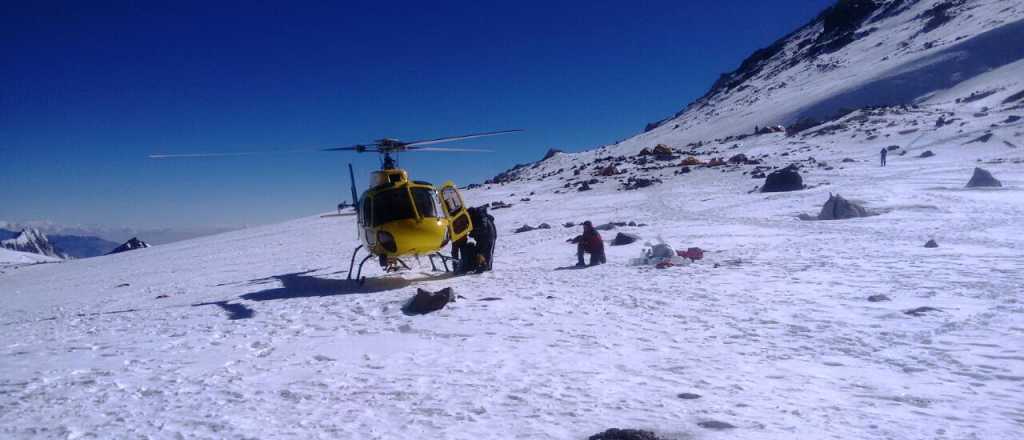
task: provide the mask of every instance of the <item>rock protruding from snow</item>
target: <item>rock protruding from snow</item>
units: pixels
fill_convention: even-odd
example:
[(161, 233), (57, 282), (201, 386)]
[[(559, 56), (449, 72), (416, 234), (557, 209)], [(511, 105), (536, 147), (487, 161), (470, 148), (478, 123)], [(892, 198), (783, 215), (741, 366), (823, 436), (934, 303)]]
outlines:
[(547, 151), (547, 152), (544, 156), (542, 160), (542, 161), (547, 160), (563, 152), (562, 150), (552, 148)]
[(141, 240), (136, 237), (133, 237), (124, 243), (108, 253), (108, 255), (113, 254), (150, 247), (149, 244)]
[(44, 234), (33, 228), (24, 229), (14, 237), (6, 240), (0, 241), (0, 246), (7, 249), (15, 251), (24, 252), (59, 258), (66, 258), (66, 256), (52, 245)]
[(818, 216), (818, 220), (836, 220), (865, 217), (870, 213), (863, 207), (856, 203), (849, 201), (838, 194), (832, 195), (830, 192), (830, 198), (823, 206)]
[(624, 429), (612, 428), (601, 433), (593, 435), (588, 438), (590, 440), (660, 440), (653, 432), (633, 429)]
[(630, 233), (619, 232), (612, 241), (611, 246), (619, 246), (631, 244), (640, 240), (641, 237), (638, 235)]
[(803, 181), (795, 166), (791, 166), (772, 172), (767, 177), (765, 183), (760, 192), (784, 192), (800, 190), (804, 188)]
[(425, 314), (442, 309), (450, 302), (455, 302), (456, 296), (452, 288), (448, 287), (435, 292), (432, 292), (419, 288), (416, 294), (406, 305), (403, 310), (407, 315), (418, 315)]
[(974, 173), (972, 177), (966, 186), (967, 188), (984, 187), (1002, 187), (1002, 183), (998, 180), (987, 170), (980, 168), (975, 168)]
[(939, 246), (937, 242), (933, 239), (929, 239), (924, 246), (926, 248), (938, 248)]

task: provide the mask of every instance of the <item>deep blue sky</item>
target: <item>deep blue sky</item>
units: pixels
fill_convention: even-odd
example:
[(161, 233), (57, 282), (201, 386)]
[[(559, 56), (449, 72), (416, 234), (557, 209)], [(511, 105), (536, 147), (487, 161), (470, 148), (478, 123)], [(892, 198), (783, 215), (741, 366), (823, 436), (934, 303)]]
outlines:
[(525, 128), (527, 133), (458, 143), (451, 146), (498, 149), (499, 154), (403, 155), (403, 163), (418, 179), (479, 182), (514, 164), (538, 159), (550, 147), (574, 151), (613, 142), (639, 132), (645, 123), (665, 117), (704, 93), (720, 73), (735, 69), (744, 57), (810, 20), (832, 1), (808, 0), (753, 2), (745, 0), (677, 1), (658, 2), (388, 2), (282, 2), (278, 4), (203, 2), (144, 7), (139, 3), (74, 2), (24, 6), (5, 5), (0, 14), (0, 177), (0, 219), (11, 221), (46, 220), (69, 224), (194, 227), (258, 224), (327, 211), (349, 192), (343, 164), (353, 160), (358, 170), (357, 183), (365, 188), (366, 172), (377, 164), (377, 157), (330, 153), (154, 162), (145, 158), (151, 152), (241, 151), (348, 145), (387, 136), (410, 139), (510, 128)]

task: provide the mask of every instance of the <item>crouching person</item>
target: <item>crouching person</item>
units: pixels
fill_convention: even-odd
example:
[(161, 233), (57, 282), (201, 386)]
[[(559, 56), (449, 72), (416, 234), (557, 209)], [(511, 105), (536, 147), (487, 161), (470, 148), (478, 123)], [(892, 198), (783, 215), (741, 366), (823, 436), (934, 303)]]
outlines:
[(583, 222), (584, 233), (568, 241), (577, 244), (577, 266), (581, 267), (586, 266), (584, 259), (584, 254), (590, 254), (590, 266), (606, 263), (603, 240), (599, 232), (595, 229), (590, 221)]

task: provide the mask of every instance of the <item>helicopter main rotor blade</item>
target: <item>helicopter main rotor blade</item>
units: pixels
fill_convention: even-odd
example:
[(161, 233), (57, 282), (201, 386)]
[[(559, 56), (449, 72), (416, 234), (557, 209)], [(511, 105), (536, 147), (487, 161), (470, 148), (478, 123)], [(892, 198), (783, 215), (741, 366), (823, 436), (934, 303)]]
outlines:
[(284, 154), (305, 153), (321, 151), (313, 149), (305, 149), (303, 150), (260, 151), (238, 152), (193, 153), (171, 154), (152, 154), (147, 157), (151, 159), (167, 159), (190, 158), (228, 157), (246, 156), (272, 154)]
[(413, 146), (434, 144), (443, 142), (454, 141), (484, 137), (519, 132), (524, 131), (521, 129), (514, 129), (512, 130), (505, 130), (489, 132), (470, 134), (458, 136), (440, 138), (434, 139), (413, 141), (413, 142), (404, 143), (404, 146)]
[(324, 148), (317, 151), (327, 151), (331, 152), (336, 151), (345, 151), (368, 152), (374, 152), (379, 151), (372, 145), (363, 145), (359, 144), (361, 145), (357, 145), (346, 147), (340, 147)]
[(489, 153), (493, 153), (493, 150), (480, 149), (458, 148), (434, 147), (417, 147), (409, 147), (406, 151), (413, 152), (466, 152)]

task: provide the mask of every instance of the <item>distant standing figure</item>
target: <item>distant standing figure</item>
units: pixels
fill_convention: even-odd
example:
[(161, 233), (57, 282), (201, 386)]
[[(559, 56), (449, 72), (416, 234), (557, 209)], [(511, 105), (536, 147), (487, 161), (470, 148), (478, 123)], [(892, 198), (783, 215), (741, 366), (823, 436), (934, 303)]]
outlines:
[(880, 158), (881, 166), (884, 167), (886, 166), (887, 149), (886, 148), (882, 148), (880, 154)]

